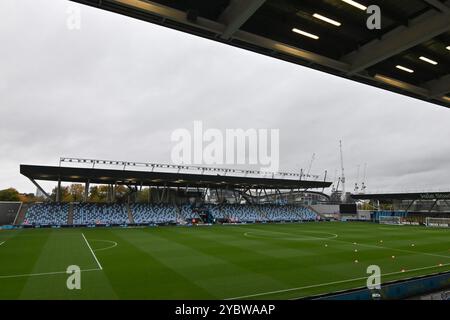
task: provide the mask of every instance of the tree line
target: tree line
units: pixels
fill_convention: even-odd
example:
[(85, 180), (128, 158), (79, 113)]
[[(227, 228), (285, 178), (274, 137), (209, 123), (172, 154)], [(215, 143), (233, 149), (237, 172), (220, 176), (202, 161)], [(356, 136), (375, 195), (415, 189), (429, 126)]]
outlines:
[[(125, 186), (119, 185), (115, 187), (115, 196), (113, 200), (108, 198), (109, 190), (107, 185), (100, 185), (98, 186), (90, 186), (88, 194), (88, 202), (108, 202), (108, 200), (112, 200), (114, 202), (127, 202), (131, 191)], [(85, 188), (83, 184), (72, 184), (68, 186), (61, 186), (60, 191), (60, 198), (62, 202), (80, 202), (84, 201), (85, 193)], [(37, 202), (46, 201), (45, 197), (37, 197), (33, 194), (24, 194), (13, 188), (0, 190), (0, 201), (19, 201), (27, 203), (28, 202)], [(150, 190), (149, 188), (145, 188), (138, 191), (133, 195), (136, 199), (137, 202), (147, 202), (149, 196)], [(57, 195), (57, 187), (55, 187), (50, 194), (50, 198), (52, 201), (56, 201)]]
[(0, 190), (0, 201), (12, 201), (31, 202), (42, 201), (43, 199), (44, 198), (37, 197), (33, 194), (26, 194), (20, 193), (14, 188), (8, 188), (6, 189)]

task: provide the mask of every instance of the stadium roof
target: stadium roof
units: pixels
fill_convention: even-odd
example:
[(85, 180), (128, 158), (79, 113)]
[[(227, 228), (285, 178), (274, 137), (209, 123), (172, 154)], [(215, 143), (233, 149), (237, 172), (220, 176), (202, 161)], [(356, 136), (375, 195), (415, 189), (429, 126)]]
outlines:
[[(182, 31), (298, 64), (440, 105), (450, 107), (450, 0), (257, 0), (186, 0), (182, 1), (168, 0), (71, 0)], [(381, 30), (369, 30), (366, 25), (369, 15), (364, 9), (371, 5), (378, 5), (381, 10)]]
[(363, 194), (351, 195), (352, 198), (356, 200), (434, 200), (439, 199), (446, 200), (450, 200), (450, 192), (423, 192), (419, 193), (391, 193), (369, 194)]
[(133, 185), (156, 186), (179, 187), (202, 187), (240, 189), (244, 188), (288, 189), (304, 189), (325, 188), (330, 187), (331, 182), (309, 181), (294, 179), (228, 176), (219, 174), (200, 174), (184, 173), (140, 171), (109, 169), (50, 166), (20, 165), (20, 173), (32, 180), (40, 180), (82, 183), (88, 182), (96, 184), (114, 184)]

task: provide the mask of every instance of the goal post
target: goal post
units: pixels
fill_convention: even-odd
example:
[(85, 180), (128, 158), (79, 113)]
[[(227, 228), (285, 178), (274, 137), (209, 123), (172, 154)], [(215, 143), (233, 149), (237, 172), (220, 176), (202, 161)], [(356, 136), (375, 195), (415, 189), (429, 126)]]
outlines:
[(425, 225), (428, 227), (439, 227), (446, 228), (450, 227), (450, 218), (442, 218), (426, 217), (425, 221)]
[(402, 217), (398, 216), (380, 216), (379, 219), (379, 224), (397, 225), (401, 225), (402, 223)]

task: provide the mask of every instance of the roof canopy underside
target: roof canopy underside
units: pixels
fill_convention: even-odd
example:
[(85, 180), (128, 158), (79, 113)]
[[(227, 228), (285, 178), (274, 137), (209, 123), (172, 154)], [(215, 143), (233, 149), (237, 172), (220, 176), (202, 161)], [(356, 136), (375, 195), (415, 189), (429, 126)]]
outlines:
[[(212, 0), (208, 1), (192, 0), (179, 1), (171, 0), (72, 0), (74, 1), (168, 27), (305, 66), (443, 106), (450, 107), (450, 1), (438, 0), (362, 0), (354, 1), (359, 7), (342, 0)], [(366, 25), (370, 14), (364, 8), (377, 4), (381, 11), (381, 29), (370, 30)]]

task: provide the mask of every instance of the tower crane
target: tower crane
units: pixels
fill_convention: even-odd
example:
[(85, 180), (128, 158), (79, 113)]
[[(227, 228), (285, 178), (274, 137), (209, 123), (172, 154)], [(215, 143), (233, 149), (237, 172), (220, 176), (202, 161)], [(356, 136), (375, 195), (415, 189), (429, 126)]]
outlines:
[(333, 179), (332, 188), (331, 192), (333, 193), (337, 191), (337, 186), (338, 188), (337, 182), (338, 178), (337, 176), (338, 172), (337, 174), (337, 169), (335, 169), (334, 177)]
[(359, 189), (358, 181), (359, 179), (360, 169), (360, 165), (358, 165), (357, 168), (357, 172), (356, 181), (354, 187), (354, 193), (357, 194)]
[(341, 140), (339, 141), (340, 145), (340, 151), (341, 169), (341, 173), (340, 182), (342, 186), (342, 191), (341, 200), (344, 201), (346, 196), (345, 193), (345, 184), (346, 178), (345, 180), (344, 165), (343, 155), (342, 146), (342, 142)]
[(361, 193), (364, 193), (367, 186), (366, 185), (366, 175), (367, 167), (367, 163), (364, 164), (363, 179), (361, 185)]
[(311, 170), (313, 163), (315, 159), (315, 153), (313, 153), (312, 156), (311, 161), (310, 161), (307, 173), (307, 177), (311, 176), (310, 175)]

